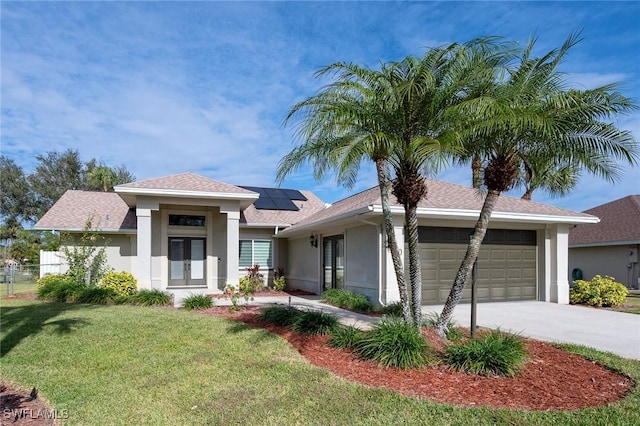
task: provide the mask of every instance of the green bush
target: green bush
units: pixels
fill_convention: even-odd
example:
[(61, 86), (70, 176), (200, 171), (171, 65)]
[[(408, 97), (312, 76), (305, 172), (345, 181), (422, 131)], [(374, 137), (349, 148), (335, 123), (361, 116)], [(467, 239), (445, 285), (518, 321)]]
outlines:
[(403, 318), (403, 310), (402, 303), (398, 301), (399, 302), (394, 302), (382, 307), (381, 312), (382, 314), (386, 316), (391, 317)]
[(53, 275), (48, 275), (39, 280), (38, 286), (36, 291), (38, 299), (62, 302), (66, 302), (75, 301), (88, 287), (84, 284), (76, 281), (66, 274), (55, 274)]
[(279, 291), (284, 291), (286, 288), (286, 283), (284, 275), (273, 279), (273, 286), (274, 290)]
[[(451, 341), (458, 341), (462, 339), (464, 335), (456, 326), (455, 322), (449, 320), (446, 325), (446, 329), (445, 334), (446, 338)], [(423, 319), (422, 325), (431, 328), (435, 328), (440, 318), (440, 314), (434, 312)]]
[(591, 281), (576, 280), (570, 290), (570, 302), (573, 304), (585, 304), (593, 306), (603, 307), (617, 306), (624, 302), (629, 290), (623, 284), (617, 283), (613, 277), (596, 275)]
[(163, 305), (167, 305), (171, 303), (171, 295), (163, 291), (156, 289), (150, 290), (145, 289), (141, 290), (132, 297), (132, 303), (143, 306)]
[(490, 376), (490, 375), (513, 376), (525, 362), (527, 354), (524, 343), (519, 336), (503, 333), (497, 329), (486, 335), (447, 347), (445, 357), (447, 364), (453, 368), (475, 374)]
[(298, 315), (300, 315), (302, 312), (292, 307), (286, 306), (277, 306), (271, 306), (264, 308), (258, 318), (268, 323), (281, 326), (291, 326)]
[(213, 307), (213, 302), (212, 298), (206, 295), (200, 294), (193, 294), (183, 300), (183, 306), (186, 310), (203, 309), (207, 309)]
[(117, 305), (134, 303), (134, 299), (136, 295), (132, 295), (116, 295), (113, 299), (113, 304), (119, 304)]
[(239, 284), (238, 289), (240, 293), (247, 294), (252, 294), (258, 291), (263, 289), (265, 286), (264, 277), (262, 273), (260, 273), (260, 264), (256, 264), (252, 267), (247, 268), (247, 276), (239, 278)]
[(427, 342), (415, 327), (399, 319), (389, 318), (378, 323), (369, 331), (364, 333), (361, 339), (355, 343), (354, 348), (362, 359), (375, 361), (386, 367), (393, 367), (405, 369), (420, 367), (428, 363), (430, 347)]
[(299, 333), (315, 335), (324, 335), (331, 334), (339, 323), (335, 315), (317, 311), (304, 311), (306, 312), (301, 312), (292, 320), (291, 329)]
[(114, 298), (118, 296), (114, 290), (110, 288), (91, 287), (86, 289), (77, 297), (76, 301), (80, 303), (95, 304), (103, 304), (101, 305), (112, 303), (114, 302)]
[(109, 272), (101, 280), (99, 287), (113, 290), (117, 295), (132, 295), (136, 293), (137, 285), (137, 281), (133, 275), (128, 272), (123, 271), (119, 272)]
[(366, 296), (348, 290), (338, 289), (329, 289), (324, 292), (322, 296), (323, 297), (323, 301), (334, 306), (345, 309), (357, 312), (369, 312), (373, 309), (373, 305)]
[(329, 345), (335, 348), (344, 349), (349, 348), (353, 348), (358, 341), (360, 340), (362, 332), (358, 329), (352, 326), (338, 326), (335, 327), (331, 336), (328, 341)]

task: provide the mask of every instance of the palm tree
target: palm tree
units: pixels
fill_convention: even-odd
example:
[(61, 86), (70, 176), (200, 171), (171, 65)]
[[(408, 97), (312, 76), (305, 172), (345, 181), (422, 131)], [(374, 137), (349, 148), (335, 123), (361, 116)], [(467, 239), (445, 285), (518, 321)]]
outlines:
[(92, 189), (98, 189), (104, 192), (110, 191), (113, 187), (116, 181), (116, 173), (110, 168), (104, 165), (100, 165), (95, 167), (88, 171), (87, 175), (88, 179), (88, 186)]
[(390, 175), (388, 161), (397, 137), (393, 130), (393, 107), (386, 101), (393, 97), (392, 70), (384, 64), (379, 71), (348, 63), (341, 62), (330, 65), (316, 73), (317, 78), (332, 74), (335, 81), (319, 93), (293, 106), (285, 119), (285, 125), (297, 119), (296, 137), (302, 142), (280, 161), (276, 179), (280, 184), (285, 177), (306, 163), (312, 164), (315, 180), (320, 180), (330, 170), (336, 170), (337, 182), (351, 188), (355, 182), (360, 165), (364, 160), (369, 159), (375, 163), (382, 204), (384, 228), (393, 263), (403, 309), (404, 321), (411, 322), (411, 316), (402, 259), (395, 234), (389, 202)]
[(536, 41), (532, 39), (523, 53), (518, 67), (506, 81), (496, 86), (495, 90), (471, 106), (463, 105), (464, 112), (473, 118), (473, 124), (464, 138), (483, 141), (479, 156), (487, 159), (484, 168), (483, 179), (487, 193), (463, 261), (455, 277), (453, 285), (436, 327), (439, 334), (443, 336), (455, 306), (459, 303), (464, 286), (468, 279), (487, 229), (491, 214), (501, 193), (512, 188), (516, 184), (522, 164), (574, 164), (591, 173), (615, 181), (619, 171), (616, 160), (636, 164), (638, 156), (638, 148), (632, 134), (607, 122), (614, 114), (626, 112), (637, 108), (629, 99), (613, 91), (616, 86), (610, 85), (595, 89), (582, 91), (565, 89), (565, 78), (556, 69), (568, 51), (579, 41), (576, 34), (571, 34), (561, 48), (552, 50), (541, 58), (531, 58), (531, 52)]

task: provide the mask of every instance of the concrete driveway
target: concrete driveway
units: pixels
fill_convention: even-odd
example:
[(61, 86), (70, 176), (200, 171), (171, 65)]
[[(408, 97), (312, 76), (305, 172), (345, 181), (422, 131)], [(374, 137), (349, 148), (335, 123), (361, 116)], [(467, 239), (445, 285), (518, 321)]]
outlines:
[[(497, 328), (541, 340), (553, 342), (575, 343), (614, 353), (626, 358), (640, 359), (640, 315), (617, 312), (580, 306), (530, 301), (519, 302), (479, 303), (477, 311), (477, 325), (482, 327)], [(462, 304), (457, 306), (454, 312), (454, 319), (458, 325), (469, 327), (470, 323), (470, 304)], [(422, 307), (425, 314), (442, 311), (442, 305)]]

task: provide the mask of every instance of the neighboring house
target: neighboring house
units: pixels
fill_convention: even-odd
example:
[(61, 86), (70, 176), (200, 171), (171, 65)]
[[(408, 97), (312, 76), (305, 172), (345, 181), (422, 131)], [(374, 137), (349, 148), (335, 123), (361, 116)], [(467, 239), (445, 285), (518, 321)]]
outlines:
[[(345, 288), (367, 295), (374, 303), (383, 304), (398, 300), (398, 289), (383, 230), (379, 189), (375, 187), (327, 206), (311, 193), (306, 191), (234, 186), (189, 173), (118, 185), (113, 193), (69, 191), (36, 223), (36, 228), (80, 233), (88, 218), (92, 217), (100, 232), (109, 236), (108, 259), (112, 268), (134, 272), (140, 288), (157, 288), (173, 292), (177, 301), (191, 293), (220, 293), (226, 284), (237, 284), (246, 267), (258, 262), (266, 271), (278, 267), (284, 269), (289, 287), (319, 294), (326, 288)], [(576, 224), (597, 223), (597, 217), (502, 195), (498, 202), (478, 261), (478, 292), (480, 301), (537, 300), (568, 304), (567, 251), (569, 227)], [(435, 180), (428, 180), (429, 193), (418, 209), (424, 304), (444, 303), (482, 205), (483, 196), (477, 190)], [(404, 210), (392, 199), (392, 209), (398, 241), (404, 248)], [(466, 289), (462, 298), (467, 301), (470, 291)]]
[(569, 267), (572, 272), (572, 279), (579, 279), (581, 275), (587, 281), (597, 274), (610, 276), (631, 289), (640, 289), (640, 267), (638, 254), (640, 247), (640, 195), (630, 195), (623, 198), (586, 210), (585, 213), (599, 217), (601, 222), (594, 224), (581, 224), (570, 229), (569, 238)]

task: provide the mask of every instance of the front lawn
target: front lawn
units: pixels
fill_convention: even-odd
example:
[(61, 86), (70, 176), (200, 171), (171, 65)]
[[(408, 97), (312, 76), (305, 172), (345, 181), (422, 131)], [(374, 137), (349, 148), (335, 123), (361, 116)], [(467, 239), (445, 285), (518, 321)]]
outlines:
[[(375, 389), (344, 381), (321, 369), (311, 365), (284, 340), (261, 329), (252, 328), (242, 323), (181, 310), (127, 306), (96, 306), (49, 303), (15, 299), (1, 301), (1, 349), (0, 377), (27, 389), (37, 386), (41, 396), (55, 408), (69, 413), (68, 424), (346, 424), (559, 424), (640, 424), (640, 392), (637, 388), (621, 401), (605, 407), (565, 412), (531, 412), (485, 408), (462, 408), (405, 397), (390, 391)], [(640, 380), (640, 361), (633, 361), (579, 347), (570, 347), (572, 351), (583, 353)]]

